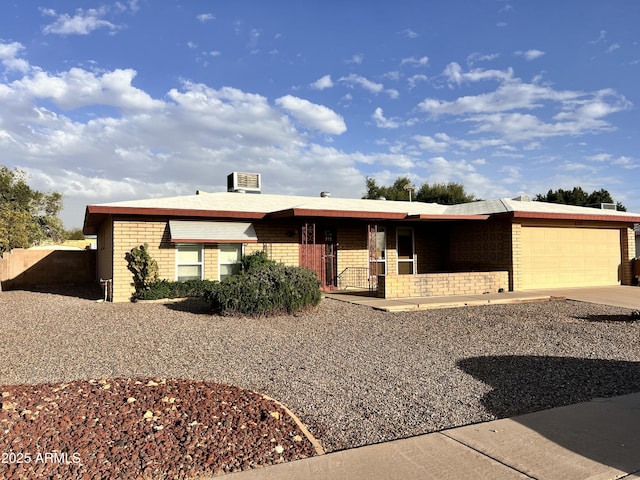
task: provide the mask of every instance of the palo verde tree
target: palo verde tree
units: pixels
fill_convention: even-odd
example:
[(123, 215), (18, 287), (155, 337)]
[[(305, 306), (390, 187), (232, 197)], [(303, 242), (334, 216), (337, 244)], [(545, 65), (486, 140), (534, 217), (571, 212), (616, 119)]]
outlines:
[(12, 170), (5, 166), (0, 166), (0, 253), (16, 248), (26, 248), (46, 241), (59, 242), (65, 239), (66, 234), (59, 215), (63, 205), (62, 196), (59, 192), (44, 193), (33, 189), (28, 186), (26, 173), (17, 169)]
[(414, 191), (411, 198), (416, 201), (428, 203), (436, 203), (448, 205), (471, 202), (476, 201), (475, 195), (466, 193), (463, 185), (455, 182), (430, 184), (426, 183), (416, 190), (411, 187), (410, 179), (405, 176), (397, 178), (393, 185), (389, 186), (379, 186), (374, 178), (366, 177), (366, 184), (367, 191), (362, 198), (367, 199), (378, 199), (383, 197), (387, 200), (409, 200), (409, 188)]
[(581, 187), (575, 187), (571, 190), (567, 190), (559, 189), (554, 191), (550, 189), (546, 194), (537, 194), (534, 200), (544, 202), (600, 208), (601, 203), (615, 203), (618, 211), (626, 211), (626, 207), (619, 202), (614, 202), (608, 190), (602, 189), (588, 193), (584, 191)]

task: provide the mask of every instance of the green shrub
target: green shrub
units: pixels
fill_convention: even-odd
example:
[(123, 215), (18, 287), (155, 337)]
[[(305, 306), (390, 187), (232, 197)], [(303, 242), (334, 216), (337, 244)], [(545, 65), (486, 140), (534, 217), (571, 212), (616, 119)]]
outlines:
[(223, 314), (267, 315), (281, 313), (294, 313), (306, 307), (318, 305), (321, 299), (320, 288), (320, 283), (315, 273), (304, 268), (287, 266), (270, 262), (258, 268), (251, 268), (240, 274), (229, 277), (214, 285), (205, 295), (205, 299), (211, 306), (214, 311)]
[(241, 260), (242, 267), (242, 271), (246, 272), (250, 272), (257, 269), (263, 268), (270, 265), (274, 265), (277, 263), (274, 261), (269, 259), (267, 253), (264, 251), (257, 251), (247, 255), (243, 256)]
[(168, 298), (204, 297), (205, 293), (214, 288), (214, 284), (218, 283), (217, 281), (205, 280), (188, 280), (183, 282), (177, 281), (159, 280), (148, 285), (147, 289), (135, 292), (133, 296), (135, 300), (152, 300)]
[(139, 247), (135, 247), (129, 252), (124, 255), (128, 263), (127, 267), (133, 273), (133, 281), (132, 285), (137, 293), (147, 290), (152, 283), (158, 281), (158, 266), (156, 260), (153, 259), (148, 252), (148, 244), (146, 243)]

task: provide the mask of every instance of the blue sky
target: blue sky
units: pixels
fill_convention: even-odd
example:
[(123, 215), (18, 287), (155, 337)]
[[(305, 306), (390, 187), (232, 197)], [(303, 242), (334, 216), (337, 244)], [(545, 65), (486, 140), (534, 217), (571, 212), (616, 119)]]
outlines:
[(317, 196), (321, 190), (336, 196), (360, 198), (367, 175), (386, 185), (407, 174), (415, 184), (456, 181), (480, 198), (510, 197), (581, 185), (587, 191), (604, 188), (631, 211), (640, 212), (640, 113), (640, 3), (633, 1), (548, 0), (383, 1), (129, 1), (15, 0), (0, 5), (0, 164), (26, 170), (35, 189), (62, 191), (65, 199), (64, 222), (68, 228), (81, 226), (86, 204), (225, 190), (227, 173), (238, 170), (263, 174), (263, 192)]

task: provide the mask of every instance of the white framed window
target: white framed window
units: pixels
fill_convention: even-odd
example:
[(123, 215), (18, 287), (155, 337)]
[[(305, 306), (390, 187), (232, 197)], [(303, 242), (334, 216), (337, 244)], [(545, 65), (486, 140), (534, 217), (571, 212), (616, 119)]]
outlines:
[(223, 280), (223, 279), (240, 272), (241, 268), (241, 260), (243, 247), (243, 243), (226, 243), (222, 244), (219, 244), (218, 254), (219, 264), (218, 273), (219, 271), (219, 280)]
[(397, 230), (397, 270), (398, 274), (415, 274), (415, 264), (413, 227), (399, 227)]
[(176, 244), (176, 279), (179, 281), (183, 281), (195, 279), (199, 280), (203, 279), (204, 267), (204, 259), (203, 244)]

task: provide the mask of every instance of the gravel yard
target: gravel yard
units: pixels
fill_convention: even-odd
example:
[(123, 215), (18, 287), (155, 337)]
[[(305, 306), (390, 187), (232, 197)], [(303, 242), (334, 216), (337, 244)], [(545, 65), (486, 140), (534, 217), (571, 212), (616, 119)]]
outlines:
[(0, 293), (0, 386), (77, 380), (146, 377), (203, 380), (233, 385), (269, 395), (290, 408), (329, 452), (601, 397), (640, 391), (640, 322), (631, 322), (630, 310), (568, 301), (554, 301), (397, 313), (386, 313), (325, 298), (317, 310), (293, 317), (245, 318), (210, 316), (203, 305), (193, 300), (173, 304), (145, 303), (113, 304), (55, 294), (13, 291)]

